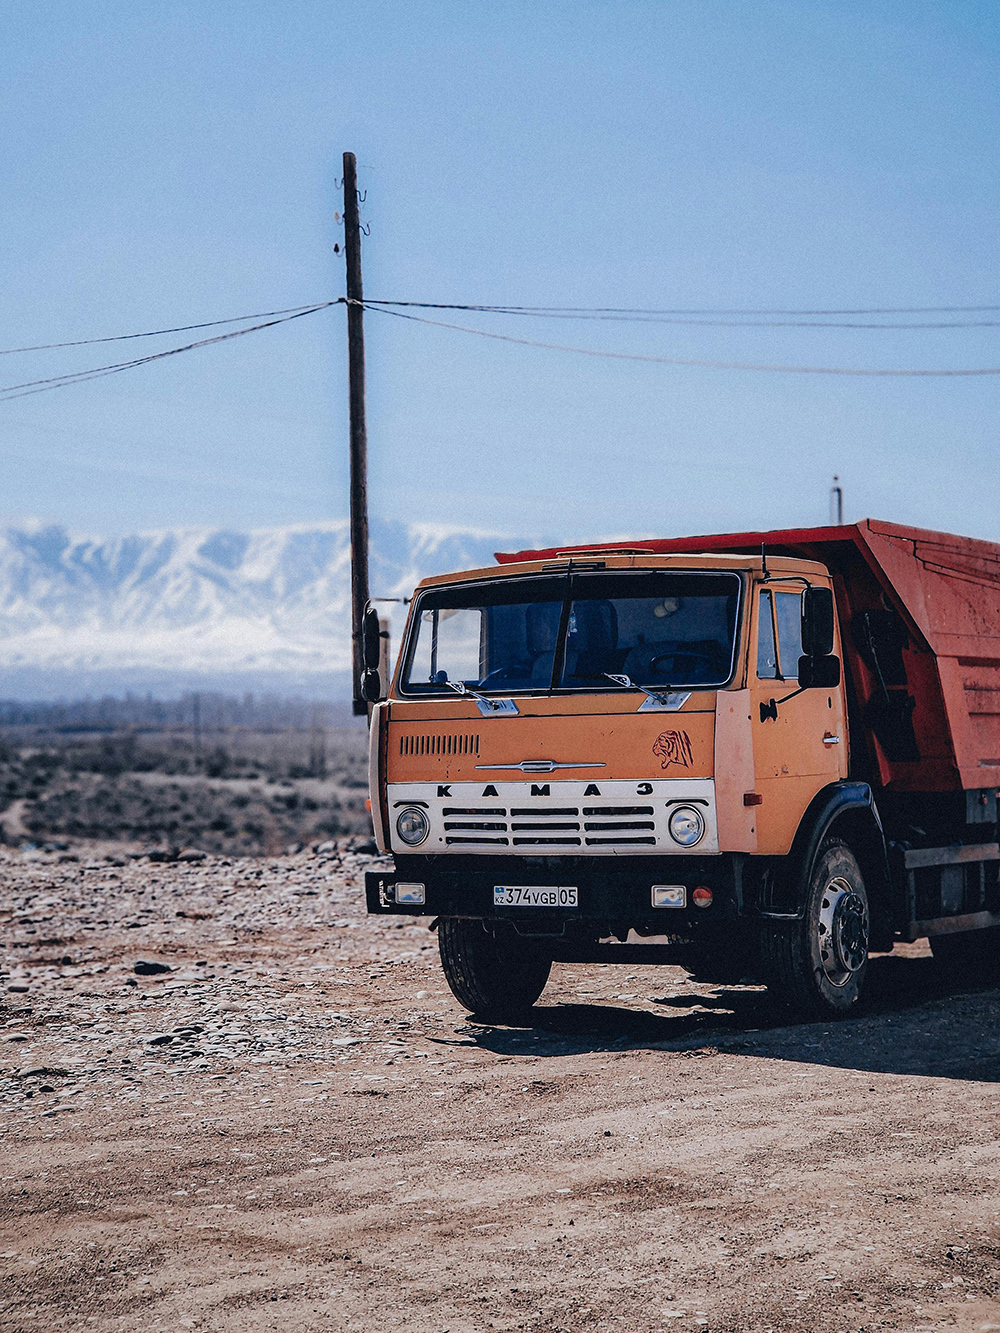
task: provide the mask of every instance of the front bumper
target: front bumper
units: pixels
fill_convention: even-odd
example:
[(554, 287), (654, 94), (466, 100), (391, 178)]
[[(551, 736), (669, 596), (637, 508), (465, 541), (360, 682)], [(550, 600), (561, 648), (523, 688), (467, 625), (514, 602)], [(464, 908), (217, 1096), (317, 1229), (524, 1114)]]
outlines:
[[(707, 929), (711, 924), (743, 914), (742, 887), (744, 855), (735, 853), (709, 857), (650, 857), (616, 858), (614, 862), (583, 857), (498, 858), (443, 856), (396, 856), (395, 870), (366, 873), (367, 907), (369, 914), (447, 916), (513, 922), (518, 928), (559, 932), (560, 926), (575, 922), (604, 926), (619, 924), (665, 934)], [(502, 885), (573, 886), (577, 891), (578, 905), (562, 909), (495, 906), (493, 887)], [(653, 885), (679, 885), (685, 889), (682, 906), (652, 907)], [(424, 885), (424, 904), (396, 903), (396, 883)], [(692, 894), (698, 886), (712, 889), (712, 904), (706, 908), (695, 907)]]

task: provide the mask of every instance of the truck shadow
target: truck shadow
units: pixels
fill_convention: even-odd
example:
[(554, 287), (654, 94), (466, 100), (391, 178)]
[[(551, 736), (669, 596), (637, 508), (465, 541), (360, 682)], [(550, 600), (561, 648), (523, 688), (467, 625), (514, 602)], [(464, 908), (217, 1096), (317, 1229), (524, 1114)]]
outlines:
[(665, 975), (662, 994), (649, 1001), (656, 1010), (597, 1003), (537, 1004), (525, 1017), (524, 1026), (493, 1026), (471, 1018), (465, 1033), (496, 1054), (554, 1057), (579, 1053), (651, 1048), (677, 1052), (706, 1050), (880, 1073), (907, 1074), (1000, 1083), (1000, 989), (949, 976), (931, 959), (914, 959), (885, 955), (872, 959), (864, 1008), (846, 1020), (793, 1024), (760, 987), (722, 986), (679, 994)]

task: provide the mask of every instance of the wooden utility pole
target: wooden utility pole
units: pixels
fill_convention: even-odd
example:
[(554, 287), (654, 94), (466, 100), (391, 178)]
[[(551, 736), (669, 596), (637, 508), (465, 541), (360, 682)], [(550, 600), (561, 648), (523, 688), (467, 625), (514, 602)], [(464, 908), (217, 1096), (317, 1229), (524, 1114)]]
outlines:
[(369, 709), (361, 693), (362, 661), (362, 623), (369, 596), (367, 481), (367, 440), (365, 410), (365, 382), (361, 245), (356, 161), (354, 153), (344, 152), (343, 167), (350, 423), (350, 521), (351, 553), (353, 708), (355, 714), (364, 715)]

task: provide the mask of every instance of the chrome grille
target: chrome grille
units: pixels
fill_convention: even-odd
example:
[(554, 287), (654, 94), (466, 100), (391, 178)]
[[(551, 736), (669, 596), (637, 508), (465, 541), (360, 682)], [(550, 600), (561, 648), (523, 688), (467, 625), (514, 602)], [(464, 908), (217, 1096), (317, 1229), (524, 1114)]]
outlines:
[[(449, 807), (442, 810), (446, 845), (487, 844), (546, 847), (655, 845), (654, 807), (650, 806), (550, 807), (491, 807)], [(588, 819), (589, 815), (601, 815), (599, 820)]]

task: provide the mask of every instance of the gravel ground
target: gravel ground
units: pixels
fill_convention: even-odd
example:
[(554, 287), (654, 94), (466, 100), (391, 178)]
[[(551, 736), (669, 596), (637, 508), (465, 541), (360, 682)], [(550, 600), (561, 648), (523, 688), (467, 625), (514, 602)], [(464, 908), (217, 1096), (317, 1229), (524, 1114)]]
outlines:
[[(489, 1329), (810, 1331), (1000, 1329), (999, 993), (950, 984), (919, 945), (874, 960), (867, 1013), (842, 1024), (784, 1026), (759, 988), (698, 985), (677, 968), (558, 966), (529, 1027), (486, 1027), (469, 1019), (446, 991), (427, 926), (364, 917), (361, 873), (376, 861), (343, 848), (266, 860), (222, 859), (153, 864), (116, 845), (57, 853), (0, 851), (0, 912), (6, 943), (0, 1035), (1, 1325), (5, 1330), (412, 1330), (418, 1333), (471, 1333)], [(136, 976), (139, 960), (171, 970)]]

